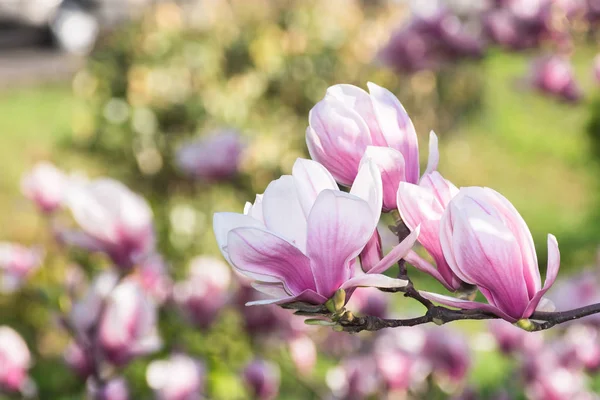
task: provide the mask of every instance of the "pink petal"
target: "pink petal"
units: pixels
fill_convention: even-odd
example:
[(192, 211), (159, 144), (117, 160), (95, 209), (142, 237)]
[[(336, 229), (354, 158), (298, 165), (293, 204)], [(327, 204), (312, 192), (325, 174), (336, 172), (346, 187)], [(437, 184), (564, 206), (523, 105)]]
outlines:
[(275, 304), (283, 304), (295, 302), (304, 302), (312, 304), (324, 304), (328, 299), (313, 291), (314, 290), (307, 289), (302, 292), (298, 295), (294, 296), (271, 299), (257, 300), (246, 303), (246, 306), (262, 305)]
[(495, 305), (511, 316), (519, 318), (525, 310), (529, 301), (527, 290), (522, 274), (522, 260), (519, 245), (512, 232), (497, 219), (486, 212), (479, 203), (468, 197), (461, 197), (460, 193), (449, 205), (449, 210), (444, 214), (442, 225), (452, 224), (453, 231), (451, 241), (454, 256), (456, 261), (456, 265), (453, 271), (461, 280), (488, 289), (493, 296), (493, 300), (486, 296), (489, 302), (494, 301)]
[(375, 163), (371, 160), (367, 160), (362, 162), (355, 180), (350, 190), (350, 194), (355, 196), (367, 202), (371, 211), (373, 229), (375, 229), (379, 221), (381, 212), (383, 199), (381, 174)]
[(379, 274), (373, 274), (369, 273), (356, 276), (343, 283), (343, 285), (340, 287), (345, 290), (358, 287), (366, 287), (389, 288), (394, 288), (405, 287), (409, 282), (405, 280), (392, 278), (385, 275)]
[(378, 263), (368, 272), (371, 274), (378, 274), (384, 272), (401, 259), (407, 255), (414, 245), (420, 232), (420, 228), (418, 225), (417, 228), (406, 237), (402, 242), (397, 245)]
[(414, 251), (410, 251), (404, 258), (408, 263), (412, 265), (419, 270), (426, 273), (430, 275), (440, 282), (444, 287), (450, 291), (455, 291), (456, 289), (451, 284), (447, 282), (437, 269), (431, 264), (422, 258), (416, 253)]
[(445, 209), (450, 201), (458, 194), (459, 190), (456, 186), (446, 179), (437, 171), (431, 171), (433, 172), (423, 175), (421, 180), (419, 186), (430, 190), (436, 198), (442, 209)]
[(406, 166), (406, 181), (412, 183), (417, 183), (419, 179), (419, 162), (418, 141), (415, 129), (412, 122), (404, 108), (397, 98), (388, 90), (370, 82), (369, 81), (368, 86), (376, 116), (380, 127), (388, 145), (402, 153), (404, 157)]
[(300, 203), (297, 192), (294, 178), (289, 175), (285, 175), (273, 181), (268, 185), (262, 198), (263, 212), (263, 216), (267, 229), (285, 238), (291, 242), (301, 250), (304, 251), (306, 247), (306, 236), (307, 222)]
[(383, 257), (382, 251), (381, 238), (377, 229), (376, 229), (373, 234), (371, 238), (365, 247), (359, 255), (361, 263), (361, 267), (364, 272), (367, 272), (375, 266)]
[(354, 110), (360, 115), (367, 125), (369, 129), (373, 144), (377, 146), (387, 146), (387, 144), (380, 129), (378, 121), (374, 111), (370, 95), (365, 91), (357, 86), (346, 84), (338, 84), (328, 88), (327, 92), (327, 96), (331, 96), (342, 102), (349, 108)]
[(298, 158), (293, 166), (292, 173), (294, 180), (299, 201), (304, 213), (305, 217), (308, 217), (310, 211), (319, 193), (325, 189), (338, 190), (338, 186), (329, 172), (322, 165), (315, 161)]
[(434, 131), (431, 131), (429, 138), (429, 154), (427, 166), (425, 171), (424, 176), (438, 169), (439, 159), (438, 139)]
[(265, 282), (252, 282), (251, 285), (254, 289), (273, 298), (283, 298), (291, 296), (285, 289), (284, 285), (280, 282), (271, 283)]
[(317, 104), (309, 111), (309, 130), (307, 130), (307, 142), (311, 156), (314, 160), (319, 162), (327, 168), (339, 183), (350, 186), (356, 176), (361, 158), (367, 146), (372, 144), (369, 129), (365, 122), (360, 115), (332, 96), (328, 96)]
[(389, 147), (382, 147), (368, 146), (363, 158), (361, 164), (368, 160), (372, 160), (377, 166), (381, 173), (383, 196), (383, 210), (387, 212), (397, 208), (396, 201), (396, 196), (400, 182), (405, 181), (405, 164), (403, 155), (398, 151)]
[(226, 212), (219, 213), (215, 213), (213, 217), (213, 228), (215, 236), (219, 249), (226, 260), (230, 261), (229, 257), (226, 250), (227, 246), (227, 240), (229, 232), (235, 228), (244, 227), (264, 227), (263, 224), (250, 216), (236, 213)]
[(356, 258), (372, 236), (374, 229), (370, 207), (366, 202), (355, 196), (340, 191), (324, 190), (319, 195), (312, 209), (308, 219), (308, 230), (307, 253), (311, 261), (317, 288), (317, 292), (328, 298), (339, 288), (341, 284), (350, 278), (353, 272), (349, 265), (350, 261)]
[(476, 310), (476, 309), (492, 313), (510, 322), (516, 322), (518, 319), (511, 317), (499, 309), (491, 305), (483, 303), (465, 300), (429, 292), (423, 291), (418, 292), (425, 298), (431, 301), (444, 305), (455, 308), (467, 310)]
[(251, 277), (256, 273), (261, 281), (265, 277), (269, 278), (268, 282), (282, 282), (289, 293), (298, 294), (307, 289), (315, 289), (315, 284), (310, 265), (309, 259), (296, 247), (282, 238), (272, 233), (259, 228), (236, 228), (229, 233), (227, 250), (233, 266), (246, 275)]
[(401, 182), (397, 192), (397, 204), (400, 215), (403, 221), (409, 229), (413, 229), (424, 221), (435, 220), (440, 220), (444, 211), (431, 190), (411, 183)]
[(539, 291), (538, 291), (530, 302), (523, 316), (523, 317), (527, 318), (538, 308), (538, 304), (543, 300), (542, 296), (547, 292), (554, 283), (558, 274), (560, 263), (560, 254), (556, 237), (550, 234), (548, 236), (548, 260), (546, 278), (543, 288)]

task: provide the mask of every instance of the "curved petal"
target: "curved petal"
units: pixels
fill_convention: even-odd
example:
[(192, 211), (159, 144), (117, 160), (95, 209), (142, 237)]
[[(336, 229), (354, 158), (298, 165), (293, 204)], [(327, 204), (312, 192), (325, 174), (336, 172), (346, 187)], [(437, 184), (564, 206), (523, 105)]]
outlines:
[(398, 99), (388, 90), (370, 82), (367, 85), (369, 90), (379, 125), (388, 145), (402, 153), (404, 157), (406, 166), (406, 181), (412, 183), (418, 183), (419, 179), (419, 162), (418, 141), (415, 129), (406, 111)]
[(381, 238), (377, 229), (375, 229), (371, 238), (360, 254), (361, 267), (364, 272), (367, 272), (371, 269), (383, 258), (382, 249)]
[(248, 215), (261, 222), (264, 224), (263, 211), (262, 202), (263, 194), (257, 194), (254, 203), (246, 202), (244, 209), (244, 215)]
[(308, 217), (311, 209), (319, 193), (325, 189), (338, 190), (339, 189), (334, 179), (327, 169), (315, 161), (298, 158), (294, 164), (292, 172), (296, 189), (297, 196), (305, 216)]
[[(522, 259), (519, 245), (511, 230), (485, 211), (479, 202), (467, 197), (459, 198), (460, 193), (449, 205), (449, 209), (442, 220), (442, 224), (452, 224), (452, 234), (451, 243), (456, 263), (456, 269), (453, 268), (454, 273), (465, 282), (486, 288), (494, 298), (485, 297), (491, 302), (506, 313), (516, 318), (520, 318), (527, 307), (529, 299), (522, 273)], [(451, 214), (451, 219), (444, 218)], [(443, 233), (445, 229), (439, 229)]]
[(416, 226), (418, 227), (408, 235), (402, 242), (397, 245), (378, 263), (367, 273), (376, 274), (384, 272), (401, 259), (405, 257), (410, 251), (414, 245), (419, 235), (420, 231), (420, 226)]
[(395, 288), (404, 287), (408, 284), (407, 280), (392, 278), (382, 274), (372, 274), (362, 274), (354, 277), (345, 282), (341, 287), (341, 288), (345, 290), (358, 287), (366, 287), (389, 288)]
[(371, 210), (372, 222), (373, 226), (372, 231), (376, 228), (378, 222), (381, 214), (382, 204), (383, 199), (381, 174), (375, 163), (369, 160), (364, 162), (361, 166), (354, 182), (350, 190), (350, 194), (364, 200), (369, 206)]
[(426, 170), (423, 175), (424, 176), (438, 169), (439, 159), (438, 139), (436, 135), (432, 129), (429, 138), (429, 155)]
[(273, 298), (277, 298), (277, 299), (289, 297), (292, 295), (286, 291), (284, 285), (280, 282), (271, 282), (273, 283), (265, 282), (260, 282), (256, 281), (251, 283), (251, 286), (256, 290)]
[(419, 186), (430, 190), (438, 201), (442, 209), (445, 209), (450, 201), (458, 194), (459, 190), (453, 183), (446, 179), (437, 171), (431, 171), (433, 172), (423, 175), (421, 180)]
[(451, 307), (466, 310), (474, 310), (478, 309), (483, 311), (492, 313), (512, 323), (516, 322), (518, 320), (508, 315), (501, 310), (491, 305), (473, 301), (464, 300), (452, 297), (429, 292), (423, 291), (419, 291), (420, 295), (431, 301)]
[(366, 91), (356, 86), (348, 84), (339, 84), (329, 87), (327, 90), (327, 96), (331, 96), (334, 97), (359, 114), (368, 126), (373, 144), (377, 146), (388, 146), (380, 129), (378, 121), (374, 111), (370, 95)]
[(396, 196), (400, 182), (405, 181), (405, 164), (403, 155), (398, 151), (389, 147), (384, 147), (368, 146), (366, 151), (361, 161), (361, 165), (368, 160), (372, 160), (377, 166), (381, 173), (383, 196), (383, 210), (387, 212), (397, 208), (396, 201)]
[(319, 195), (310, 213), (308, 220), (308, 230), (307, 253), (310, 259), (316, 283), (317, 292), (328, 298), (347, 280), (352, 276), (353, 272), (348, 263), (358, 256), (373, 234), (374, 228), (369, 204), (357, 197), (340, 191), (324, 190)]
[(412, 265), (419, 270), (426, 273), (430, 275), (440, 282), (447, 290), (452, 291), (457, 290), (448, 282), (447, 282), (437, 269), (432, 264), (428, 262), (413, 251), (410, 251), (404, 258), (408, 263)]
[(246, 303), (246, 306), (262, 305), (275, 304), (283, 304), (295, 302), (303, 302), (316, 305), (320, 304), (324, 304), (328, 299), (315, 292), (309, 289), (304, 291), (298, 295), (294, 296), (271, 299), (258, 300), (249, 302)]
[(397, 204), (400, 215), (403, 221), (409, 229), (413, 229), (424, 221), (436, 220), (440, 220), (444, 211), (434, 195), (429, 189), (411, 183), (401, 182), (397, 192)]
[(220, 212), (213, 215), (213, 229), (218, 246), (221, 253), (226, 260), (231, 263), (227, 250), (227, 240), (229, 232), (235, 228), (244, 227), (265, 227), (262, 223), (248, 215), (238, 214), (240, 213), (224, 212)]
[(372, 144), (369, 129), (367, 125), (360, 115), (332, 96), (327, 96), (309, 111), (309, 124), (310, 128), (307, 132), (307, 142), (311, 156), (314, 160), (319, 162), (327, 168), (339, 183), (347, 186), (351, 185), (358, 172), (358, 166), (367, 146)]
[(307, 223), (298, 197), (294, 178), (289, 175), (285, 175), (273, 181), (268, 185), (262, 198), (263, 212), (263, 216), (267, 229), (285, 238), (291, 242), (303, 252), (306, 247), (306, 237)]
[(560, 253), (556, 237), (549, 233), (547, 242), (548, 250), (548, 260), (546, 278), (543, 288), (539, 291), (538, 291), (530, 302), (524, 314), (525, 318), (529, 317), (538, 307), (538, 302), (540, 305), (545, 294), (555, 282), (560, 266)]
[(228, 239), (228, 252), (233, 266), (243, 273), (253, 278), (253, 274), (258, 274), (258, 279), (262, 280), (266, 277), (270, 278), (268, 282), (282, 282), (289, 293), (298, 294), (307, 289), (316, 289), (314, 280), (310, 266), (310, 260), (297, 248), (290, 243), (268, 231), (258, 228), (237, 228), (229, 232)]

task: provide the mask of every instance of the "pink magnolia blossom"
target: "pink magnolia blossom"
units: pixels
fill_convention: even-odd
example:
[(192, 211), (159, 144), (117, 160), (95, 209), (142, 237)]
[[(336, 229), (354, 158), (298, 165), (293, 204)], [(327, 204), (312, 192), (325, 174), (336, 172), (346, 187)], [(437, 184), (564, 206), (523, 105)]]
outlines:
[(146, 379), (149, 385), (155, 392), (157, 400), (199, 400), (203, 398), (206, 371), (203, 363), (184, 354), (176, 354), (165, 360), (161, 360), (153, 361), (148, 367), (146, 374)]
[(44, 256), (44, 251), (38, 248), (28, 248), (17, 244), (4, 242), (0, 244), (0, 292), (11, 292), (18, 289), (31, 274), (40, 267)]
[(559, 269), (560, 257), (557, 240), (553, 235), (548, 235), (548, 265), (546, 281), (542, 288), (535, 248), (531, 234), (525, 222), (518, 212), (506, 198), (489, 188), (475, 187), (462, 188), (449, 204), (441, 220), (440, 238), (445, 258), (453, 272), (464, 282), (477, 286), (489, 304), (470, 301), (424, 292), (424, 296), (444, 304), (465, 309), (483, 309), (511, 322), (530, 317), (539, 305), (546, 309), (548, 301), (542, 297), (555, 281)]
[(541, 92), (557, 97), (568, 102), (577, 102), (582, 96), (581, 90), (576, 82), (570, 61), (566, 58), (558, 55), (553, 55), (539, 58), (533, 61), (531, 69), (531, 82), (534, 88)]
[(92, 374), (95, 368), (90, 353), (80, 344), (74, 341), (74, 342), (69, 343), (63, 354), (64, 361), (70, 368), (82, 378), (86, 378)]
[(25, 197), (32, 201), (43, 213), (50, 214), (60, 209), (63, 205), (68, 185), (68, 179), (63, 172), (50, 163), (46, 162), (40, 162), (26, 175), (22, 178), (21, 185), (21, 190)]
[(27, 345), (18, 333), (8, 326), (0, 326), (0, 388), (10, 392), (17, 392), (23, 390), (29, 378), (27, 372), (30, 366), (31, 358)]
[[(315, 105), (309, 114), (309, 126), (306, 133), (306, 140), (311, 157), (329, 170), (334, 178), (342, 185), (351, 186), (358, 174), (361, 163), (370, 160), (376, 163), (382, 172), (383, 192), (383, 210), (388, 211), (396, 208), (395, 196), (400, 180), (417, 184), (419, 177), (419, 158), (417, 137), (413, 124), (400, 102), (389, 90), (368, 82), (369, 93), (356, 86), (344, 84), (332, 86), (328, 89), (325, 98)], [(429, 169), (434, 170), (437, 163), (432, 160), (437, 158), (437, 141), (434, 146), (429, 147), (433, 154)], [(365, 153), (368, 160), (363, 160)]]
[(241, 157), (244, 146), (240, 137), (236, 132), (230, 131), (218, 131), (207, 137), (202, 137), (191, 141), (183, 145), (178, 151), (176, 155), (176, 162), (179, 168), (186, 173), (191, 176), (212, 181), (230, 178), (238, 172)]
[(87, 388), (88, 398), (95, 400), (128, 400), (130, 397), (127, 382), (123, 378), (119, 377), (105, 382), (102, 386), (98, 386), (93, 379), (88, 380)]
[(157, 325), (157, 310), (155, 304), (151, 301), (137, 282), (133, 280), (125, 280), (114, 289), (106, 300), (106, 304), (99, 327), (99, 344), (106, 359), (116, 365), (124, 365), (137, 356), (148, 354), (158, 350), (161, 346), (161, 340), (158, 334)]
[(335, 399), (353, 399), (360, 400), (374, 398), (382, 390), (381, 373), (378, 369), (375, 358), (369, 355), (352, 356), (344, 360), (336, 367), (329, 370), (326, 377), (327, 384), (333, 393)]
[(68, 243), (94, 251), (101, 251), (109, 255), (114, 263), (121, 268), (129, 268), (143, 260), (153, 252), (155, 244), (151, 209), (144, 199), (131, 191), (121, 183), (110, 179), (100, 179), (93, 181), (79, 184), (70, 190), (67, 202), (75, 220), (84, 232), (62, 232), (62, 239)]
[(449, 181), (443, 178), (436, 170), (423, 176), (418, 185), (405, 182), (400, 183), (397, 194), (397, 206), (403, 221), (410, 230), (414, 230), (418, 226), (420, 226), (419, 242), (435, 260), (435, 267), (412, 251), (407, 255), (406, 260), (420, 270), (433, 276), (445, 286), (448, 290), (453, 291), (460, 289), (463, 283), (450, 267), (445, 258), (440, 240), (440, 222), (448, 204), (458, 192), (458, 188)]
[(198, 326), (204, 328), (208, 328), (228, 301), (230, 296), (228, 290), (230, 286), (231, 278), (231, 274), (230, 269), (227, 264), (220, 260), (209, 256), (200, 256), (195, 258), (190, 262), (188, 279), (175, 285), (173, 294), (175, 301), (189, 319)]
[(268, 400), (275, 399), (279, 391), (280, 379), (280, 374), (279, 367), (275, 364), (264, 360), (256, 359), (248, 364), (245, 368), (242, 375), (244, 381), (252, 394), (254, 399), (261, 400)]
[(316, 161), (298, 159), (294, 165), (292, 176), (286, 175), (271, 183), (262, 196), (258, 196), (254, 204), (247, 204), (244, 214), (226, 213), (216, 213), (213, 224), (217, 241), (224, 256), (231, 265), (241, 273), (256, 280), (254, 287), (273, 298), (248, 304), (288, 303), (295, 301), (302, 301), (314, 304), (324, 304), (338, 289), (351, 290), (360, 286), (391, 287), (404, 287), (407, 281), (389, 278), (381, 273), (409, 252), (418, 233), (418, 229), (365, 274), (354, 261), (372, 236), (379, 220), (382, 201), (381, 178), (376, 166), (371, 162), (363, 164), (349, 193), (340, 191), (330, 173)]
[(432, 371), (436, 376), (441, 377), (450, 382), (457, 384), (461, 383), (466, 378), (471, 366), (471, 357), (468, 344), (464, 335), (457, 331), (447, 328), (438, 328), (426, 330), (426, 337), (422, 352), (420, 356), (426, 360), (431, 366)]

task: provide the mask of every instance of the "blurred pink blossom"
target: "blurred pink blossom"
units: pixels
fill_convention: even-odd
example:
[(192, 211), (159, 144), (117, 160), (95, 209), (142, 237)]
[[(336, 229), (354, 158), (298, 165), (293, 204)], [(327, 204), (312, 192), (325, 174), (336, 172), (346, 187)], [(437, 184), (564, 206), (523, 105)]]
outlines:
[(493, 320), (488, 323), (489, 329), (495, 340), (500, 351), (505, 354), (520, 355), (526, 355), (539, 350), (544, 344), (543, 336), (541, 332), (528, 332), (504, 320)]
[(79, 344), (73, 340), (67, 347), (64, 352), (63, 356), (65, 361), (68, 366), (82, 378), (86, 378), (93, 373), (94, 369), (93, 361), (90, 356), (89, 352)]
[(317, 361), (317, 349), (313, 340), (305, 335), (299, 335), (292, 338), (288, 341), (289, 350), (291, 358), (295, 366), (297, 371), (303, 375), (309, 375), (313, 370)]
[(190, 261), (188, 276), (187, 280), (175, 284), (173, 294), (175, 301), (189, 319), (198, 326), (204, 328), (208, 328), (213, 322), (230, 298), (229, 290), (231, 279), (231, 271), (228, 265), (219, 259), (208, 256), (199, 256)]
[(155, 301), (159, 304), (164, 303), (171, 293), (173, 283), (168, 273), (167, 266), (162, 256), (158, 254), (153, 254), (141, 262), (134, 271), (134, 277), (140, 284), (146, 292), (150, 294)]
[(582, 97), (582, 93), (576, 81), (570, 61), (565, 57), (557, 55), (545, 56), (536, 59), (532, 62), (531, 73), (531, 83), (534, 88), (541, 92), (561, 99), (568, 102), (576, 102)]
[(100, 386), (94, 382), (94, 380), (90, 378), (87, 385), (88, 399), (91, 400), (129, 400), (129, 391), (127, 383), (123, 378), (117, 377), (105, 382)]
[(427, 330), (426, 338), (421, 356), (429, 362), (433, 371), (436, 376), (441, 377), (455, 384), (459, 384), (465, 380), (471, 366), (471, 356), (467, 342), (464, 334), (449, 328), (436, 328)]
[(23, 390), (28, 380), (28, 372), (31, 362), (31, 357), (27, 345), (18, 333), (8, 326), (0, 326), (0, 388), (10, 392), (17, 392)]
[(244, 146), (239, 134), (233, 131), (224, 130), (217, 131), (208, 136), (198, 138), (185, 143), (178, 151), (176, 155), (176, 164), (182, 171), (191, 176), (211, 181), (226, 179), (235, 175), (238, 171)]
[(109, 255), (114, 263), (121, 268), (127, 269), (144, 259), (153, 252), (155, 244), (152, 212), (146, 201), (119, 182), (111, 179), (100, 179), (89, 182), (81, 183), (74, 186), (68, 193), (67, 204), (72, 213), (75, 220), (84, 232), (71, 232), (65, 231), (60, 233), (60, 238), (69, 244), (78, 246), (91, 251), (101, 251)]
[(106, 300), (106, 305), (102, 314), (99, 329), (99, 344), (106, 359), (116, 365), (124, 365), (136, 357), (154, 352), (160, 349), (161, 343), (157, 328), (157, 311), (156, 306), (135, 280), (125, 280), (114, 289)]
[(34, 202), (41, 212), (48, 214), (52, 213), (62, 208), (68, 187), (68, 179), (63, 172), (56, 168), (53, 164), (46, 162), (40, 162), (26, 175), (22, 178), (21, 185), (21, 190), (25, 197)]
[(28, 248), (21, 245), (12, 243), (0, 242), (0, 292), (11, 292), (19, 289), (28, 277), (41, 266), (44, 256), (44, 250), (35, 247)]
[(381, 318), (386, 318), (388, 309), (388, 301), (386, 294), (375, 288), (357, 288), (354, 292), (347, 306), (348, 309), (360, 315), (369, 315)]
[(263, 360), (255, 359), (246, 366), (243, 372), (243, 379), (254, 399), (259, 400), (268, 400), (275, 399), (279, 392), (280, 378), (280, 373), (279, 368), (276, 364)]
[(367, 355), (350, 357), (344, 360), (338, 366), (331, 369), (327, 372), (326, 381), (328, 386), (333, 393), (335, 399), (359, 400), (373, 398), (382, 389), (381, 385), (379, 372), (374, 357)]
[(165, 360), (156, 360), (149, 364), (146, 373), (146, 379), (148, 384), (155, 392), (157, 400), (199, 400), (203, 398), (206, 371), (203, 363), (188, 356), (183, 354), (176, 354)]

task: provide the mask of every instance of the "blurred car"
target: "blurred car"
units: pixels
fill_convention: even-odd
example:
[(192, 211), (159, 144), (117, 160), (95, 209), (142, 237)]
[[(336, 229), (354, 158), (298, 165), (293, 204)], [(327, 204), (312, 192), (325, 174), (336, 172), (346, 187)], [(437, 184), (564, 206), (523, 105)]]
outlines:
[(91, 50), (101, 30), (128, 19), (141, 9), (143, 5), (147, 5), (151, 0), (1, 0), (0, 5), (0, 24), (15, 24), (44, 31), (54, 44), (70, 53), (85, 54)]

